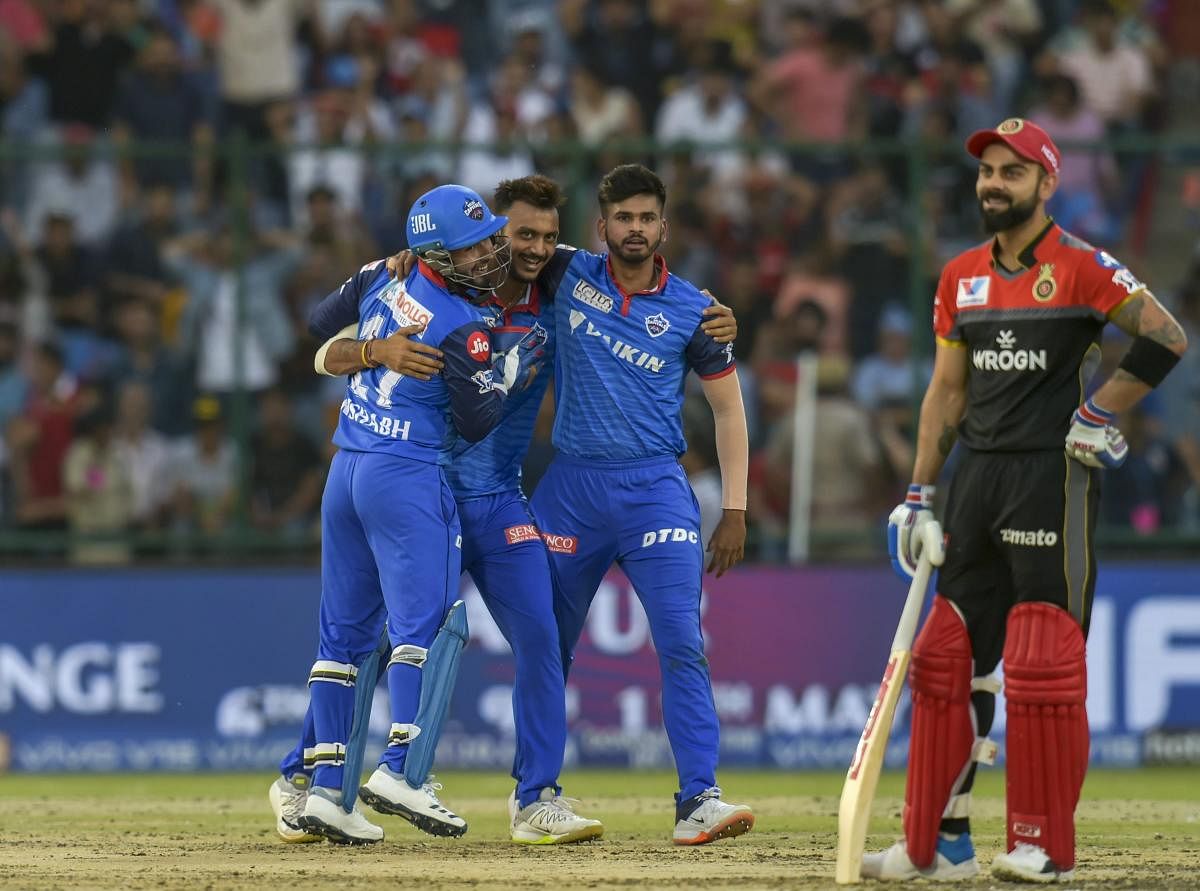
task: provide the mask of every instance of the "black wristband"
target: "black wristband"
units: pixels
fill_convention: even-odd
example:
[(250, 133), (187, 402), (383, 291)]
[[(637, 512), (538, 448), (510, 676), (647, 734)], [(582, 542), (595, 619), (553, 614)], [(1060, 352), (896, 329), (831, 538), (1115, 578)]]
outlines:
[(1157, 341), (1144, 335), (1139, 335), (1134, 338), (1132, 345), (1120, 362), (1119, 367), (1152, 388), (1157, 387), (1180, 360), (1180, 356)]

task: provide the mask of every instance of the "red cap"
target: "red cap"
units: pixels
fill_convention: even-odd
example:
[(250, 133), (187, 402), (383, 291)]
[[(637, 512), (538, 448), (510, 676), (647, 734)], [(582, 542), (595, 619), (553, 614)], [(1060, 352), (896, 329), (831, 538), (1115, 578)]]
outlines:
[(975, 131), (966, 142), (967, 153), (979, 159), (986, 147), (996, 142), (1002, 142), (1018, 155), (1040, 165), (1048, 174), (1059, 174), (1061, 162), (1061, 153), (1046, 131), (1030, 121), (1020, 118), (1010, 118), (1003, 121), (994, 129)]

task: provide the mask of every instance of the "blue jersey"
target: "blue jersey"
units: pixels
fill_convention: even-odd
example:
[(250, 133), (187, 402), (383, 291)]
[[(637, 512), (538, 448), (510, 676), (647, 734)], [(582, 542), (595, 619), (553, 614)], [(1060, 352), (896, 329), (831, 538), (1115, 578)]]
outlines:
[(689, 282), (670, 274), (660, 258), (661, 273), (653, 289), (628, 294), (615, 282), (608, 256), (576, 251), (556, 291), (557, 359), (555, 370), (556, 415), (552, 440), (558, 452), (577, 458), (619, 461), (682, 454), (686, 449), (681, 417), (685, 378), (690, 368), (708, 380), (734, 371), (732, 345), (719, 344), (701, 330), (702, 312), (712, 301)]
[(358, 339), (386, 338), (401, 327), (414, 324), (427, 326), (418, 338), (443, 350), (445, 366), (442, 374), (427, 382), (404, 376), (383, 367), (363, 370), (350, 377), (333, 441), (340, 448), (357, 451), (385, 452), (431, 463), (447, 464), (456, 432), (471, 441), (482, 439), (500, 421), (504, 397), (493, 385), (490, 336), (479, 312), (465, 300), (448, 292), (441, 278), (422, 262), (403, 282), (390, 279), (382, 260), (367, 265), (315, 308), (310, 318), (310, 331), (325, 340), (346, 325), (346, 318), (359, 321)]
[(457, 499), (519, 491), (521, 466), (529, 447), (540, 406), (552, 375), (555, 339), (553, 304), (544, 300), (536, 282), (529, 287), (522, 301), (506, 310), (494, 300), (481, 308), (491, 336), (496, 372), (500, 371), (512, 351), (516, 351), (520, 378), (534, 373), (532, 383), (505, 400), (501, 423), (482, 440), (472, 443), (460, 439), (453, 447), (451, 464), (446, 469), (447, 479)]

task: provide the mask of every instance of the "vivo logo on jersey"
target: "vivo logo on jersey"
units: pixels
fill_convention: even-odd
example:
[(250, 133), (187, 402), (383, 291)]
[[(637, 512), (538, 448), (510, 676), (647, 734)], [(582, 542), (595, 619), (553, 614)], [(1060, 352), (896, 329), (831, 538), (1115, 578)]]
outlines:
[(536, 540), (540, 537), (537, 528), (532, 524), (522, 524), (517, 526), (507, 527), (504, 531), (507, 545), (513, 545), (527, 541)]
[(956, 306), (960, 308), (969, 307), (976, 307), (986, 305), (988, 301), (990, 280), (987, 276), (978, 276), (958, 280), (956, 300)]
[(352, 421), (361, 425), (384, 437), (403, 440), (407, 440), (409, 436), (411, 421), (405, 419), (402, 424), (400, 420), (385, 416), (380, 417), (347, 397), (343, 401), (340, 409), (342, 414)]
[(1046, 350), (1020, 350), (1014, 349), (1017, 339), (1011, 330), (1001, 330), (996, 339), (999, 350), (974, 350), (972, 356), (973, 364), (977, 370), (1006, 371), (1047, 370)]
[(582, 324), (586, 323), (585, 331), (587, 335), (600, 338), (612, 353), (616, 357), (633, 365), (659, 374), (667, 364), (665, 360), (625, 343), (619, 339), (615, 340), (595, 327), (581, 311), (571, 310), (569, 317), (569, 322), (572, 332), (576, 332)]
[(576, 536), (568, 536), (559, 534), (542, 532), (541, 536), (548, 550), (554, 553), (568, 554), (573, 555), (577, 553), (578, 545), (578, 540)]
[(665, 529), (654, 530), (644, 533), (642, 543), (643, 548), (669, 541), (678, 542), (698, 543), (699, 537), (696, 531), (683, 528), (663, 528)]
[(577, 300), (603, 312), (607, 313), (611, 312), (614, 302), (610, 296), (601, 293), (593, 286), (585, 281), (579, 280), (571, 295)]
[(1018, 530), (1006, 528), (1000, 530), (1002, 542), (1019, 546), (1052, 547), (1058, 543), (1058, 536), (1056, 532), (1039, 529), (1035, 531), (1029, 530)]

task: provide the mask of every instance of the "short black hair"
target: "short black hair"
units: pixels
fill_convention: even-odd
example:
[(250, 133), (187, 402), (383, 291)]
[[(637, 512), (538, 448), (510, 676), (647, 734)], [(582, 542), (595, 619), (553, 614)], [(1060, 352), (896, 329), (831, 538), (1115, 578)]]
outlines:
[(637, 195), (648, 194), (656, 197), (661, 208), (665, 206), (666, 198), (666, 189), (660, 177), (642, 164), (626, 164), (616, 167), (603, 177), (598, 187), (598, 200), (602, 214), (606, 214), (608, 206), (628, 199)]
[(555, 210), (566, 202), (566, 197), (558, 183), (549, 177), (539, 174), (501, 181), (494, 192), (492, 206), (494, 213), (504, 214), (518, 200), (539, 209), (548, 210)]

